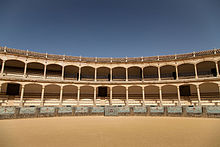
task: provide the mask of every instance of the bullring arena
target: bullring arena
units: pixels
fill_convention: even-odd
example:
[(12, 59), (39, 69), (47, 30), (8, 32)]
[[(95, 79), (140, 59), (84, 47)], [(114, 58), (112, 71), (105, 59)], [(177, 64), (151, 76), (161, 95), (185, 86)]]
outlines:
[[(220, 100), (219, 96), (220, 88), (220, 77), (219, 73), (220, 65), (220, 49), (215, 49), (190, 53), (164, 56), (144, 57), (108, 58), (78, 57), (62, 55), (54, 55), (4, 47), (0, 47), (0, 64), (1, 62), (0, 85), (1, 94), (0, 101), (0, 119), (5, 119), (0, 121), (0, 132), (8, 135), (0, 135), (0, 146), (22, 146), (25, 142), (29, 147), (31, 142), (31, 146), (60, 146), (66, 145), (85, 146), (135, 146), (168, 146), (220, 146), (218, 138), (220, 137), (219, 121), (220, 111)], [(174, 139), (179, 132), (183, 133), (178, 139)], [(36, 142), (35, 137), (38, 137), (41, 141)], [(17, 135), (23, 131), (23, 136)], [(30, 118), (28, 119), (15, 119), (17, 118)], [(43, 130), (48, 130), (41, 135)], [(153, 131), (157, 128), (157, 134)], [(31, 132), (35, 132), (34, 135), (30, 135)], [(71, 140), (70, 136), (76, 139)], [(58, 116), (67, 116), (62, 118)]]

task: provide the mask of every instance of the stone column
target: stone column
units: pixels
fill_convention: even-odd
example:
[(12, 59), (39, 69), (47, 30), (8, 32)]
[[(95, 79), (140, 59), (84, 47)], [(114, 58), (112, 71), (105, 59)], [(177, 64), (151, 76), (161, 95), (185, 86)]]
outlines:
[(160, 71), (160, 67), (158, 67), (158, 79), (160, 82), (161, 78)]
[(179, 78), (178, 71), (178, 66), (176, 64), (175, 68), (176, 70), (176, 80), (180, 79)]
[(43, 84), (42, 86), (41, 98), (41, 102), (40, 106), (44, 106), (44, 96), (45, 86)]
[(80, 96), (80, 87), (78, 87), (77, 98), (77, 106), (79, 106)]
[(143, 67), (141, 68), (142, 74), (142, 81), (144, 81), (144, 68)]
[(24, 70), (24, 74), (23, 77), (26, 77), (27, 67), (27, 63), (25, 62)]
[(3, 74), (5, 65), (5, 60), (2, 61), (2, 62), (1, 75)]
[(24, 89), (24, 85), (22, 85), (21, 93), (20, 100), (20, 107), (24, 106), (23, 105), (23, 101)]
[(81, 67), (79, 67), (79, 72), (78, 81), (82, 80), (81, 79)]
[(195, 77), (197, 80), (198, 77), (197, 68), (196, 64), (194, 64), (195, 73)]
[(111, 77), (113, 76), (112, 73), (112, 68), (110, 68), (110, 80), (111, 82), (113, 78)]
[(112, 107), (112, 87), (110, 87), (110, 104)]
[(94, 79), (95, 77), (94, 81), (97, 81), (97, 68), (95, 68), (95, 76)]
[(217, 77), (219, 77), (219, 72), (218, 61), (216, 61), (216, 67)]
[(94, 100), (93, 105), (96, 106), (96, 87), (94, 87)]
[(198, 98), (198, 105), (201, 106), (201, 102), (200, 93), (199, 85), (196, 85)]
[(126, 103), (125, 101), (127, 107), (128, 105), (128, 87), (126, 87)]
[(60, 79), (64, 80), (64, 68), (66, 67), (62, 66), (62, 78)]
[(160, 106), (163, 106), (162, 95), (162, 87), (159, 87), (159, 91), (160, 101)]
[(219, 97), (217, 98), (220, 98), (220, 84), (218, 84), (219, 90)]
[(61, 85), (60, 90), (60, 95), (59, 106), (62, 106), (63, 96), (63, 85)]
[(2, 83), (0, 83), (0, 94), (2, 91)]
[(181, 106), (181, 99), (180, 94), (180, 90), (179, 86), (177, 86), (177, 90), (178, 98), (178, 106)]
[(145, 91), (144, 87), (142, 87), (142, 91), (143, 101), (142, 105), (145, 106)]
[(47, 65), (45, 63), (44, 68), (44, 79), (46, 79), (46, 75)]
[(126, 68), (126, 81), (128, 81), (128, 68)]

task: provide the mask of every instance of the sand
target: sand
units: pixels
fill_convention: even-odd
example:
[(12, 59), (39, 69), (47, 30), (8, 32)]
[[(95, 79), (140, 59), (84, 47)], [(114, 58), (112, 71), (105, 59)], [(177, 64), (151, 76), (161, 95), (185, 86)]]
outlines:
[(136, 117), (114, 117), (92, 116), (84, 116), (82, 117), (64, 117), (42, 118), (7, 120), (0, 120), (0, 147), (50, 147), (61, 147), (66, 146), (79, 147), (83, 147), (87, 146), (92, 147), (148, 147), (154, 146), (159, 147), (165, 146), (170, 147), (186, 147), (190, 146), (199, 147), (220, 147), (220, 119), (204, 118), (188, 118), (166, 117), (144, 117), (140, 116)]

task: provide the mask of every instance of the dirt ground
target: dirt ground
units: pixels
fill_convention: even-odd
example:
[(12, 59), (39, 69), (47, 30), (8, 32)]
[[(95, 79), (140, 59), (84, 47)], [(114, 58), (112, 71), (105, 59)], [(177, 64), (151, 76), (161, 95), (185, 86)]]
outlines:
[(92, 147), (149, 147), (155, 146), (158, 147), (186, 147), (190, 146), (199, 147), (220, 147), (220, 119), (204, 118), (188, 118), (166, 117), (143, 117), (139, 116), (121, 117), (86, 116), (85, 116), (80, 117), (65, 117), (43, 118), (9, 120), (0, 120), (0, 147), (61, 147), (65, 146), (78, 147), (83, 147), (87, 146)]

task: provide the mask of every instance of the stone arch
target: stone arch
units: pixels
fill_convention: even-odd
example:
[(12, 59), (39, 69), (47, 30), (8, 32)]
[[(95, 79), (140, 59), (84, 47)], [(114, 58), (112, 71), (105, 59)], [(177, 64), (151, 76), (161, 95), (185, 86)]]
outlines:
[(143, 70), (144, 74), (143, 72), (144, 76), (144, 80), (146, 81), (153, 80), (158, 80), (158, 67), (154, 66), (147, 66), (146, 68), (145, 66)]
[(72, 65), (68, 65), (64, 67), (64, 79), (69, 80), (78, 80), (79, 74), (79, 67)]
[(126, 97), (126, 87), (124, 86), (116, 86), (112, 87), (112, 104), (115, 105), (125, 105)]
[(161, 67), (160, 66), (160, 71), (161, 79), (167, 80), (176, 79), (176, 71), (175, 66), (171, 65), (165, 65)]
[(197, 63), (197, 69), (198, 77), (202, 78), (203, 77), (213, 77), (217, 76), (216, 65), (214, 61), (204, 61)]
[(60, 86), (55, 84), (49, 84), (45, 86), (44, 97), (45, 101), (47, 99), (57, 99), (57, 101), (60, 97)]
[[(1, 84), (1, 99), (16, 100), (20, 100), (20, 98), (22, 86), (19, 82), (5, 82)], [(16, 92), (15, 93), (15, 88), (13, 88), (13, 84), (16, 88)], [(14, 91), (13, 93), (9, 92), (13, 90)], [(11, 85), (10, 87), (8, 86)]]
[(41, 98), (42, 86), (41, 84), (33, 83), (28, 83), (30, 84), (26, 84), (24, 87), (24, 94), (23, 98), (24, 100), (35, 99), (39, 99)]
[(219, 89), (218, 84), (214, 83), (210, 83), (206, 82), (199, 85), (200, 92), (200, 96), (201, 100), (214, 100), (218, 99), (219, 101)]
[(93, 99), (94, 97), (94, 87), (90, 86), (81, 86), (80, 89), (80, 99)]
[(5, 61), (4, 74), (11, 76), (9, 75), (14, 76), (23, 76), (24, 74), (24, 69), (25, 63), (23, 61), (17, 60), (7, 60)]
[(81, 80), (89, 81), (94, 80), (95, 76), (95, 68), (91, 66), (83, 66), (81, 69)]
[(178, 100), (177, 90), (177, 86), (173, 85), (166, 85), (162, 86), (162, 99), (165, 100)]
[(179, 79), (182, 79), (195, 78), (195, 69), (194, 64), (188, 63), (184, 63), (179, 65), (178, 66), (178, 75)]
[(63, 100), (70, 99), (77, 99), (78, 87), (74, 85), (66, 85), (64, 86), (63, 87)]
[(97, 80), (100, 81), (110, 81), (110, 68), (106, 67), (98, 67), (97, 70)]
[(43, 77), (44, 75), (44, 67), (45, 65), (41, 63), (37, 62), (29, 62), (27, 65), (27, 72), (26, 73), (27, 77)]
[(142, 80), (142, 69), (140, 67), (136, 66), (132, 66), (128, 68), (128, 80), (133, 81), (138, 81)]
[(159, 87), (154, 85), (147, 85), (149, 86), (145, 86), (144, 89), (145, 96), (145, 100), (158, 100), (159, 101), (160, 100), (159, 93)]
[(113, 80), (121, 81), (125, 81), (126, 79), (126, 68), (122, 67), (114, 67), (112, 70), (112, 76)]
[(58, 64), (48, 64), (46, 68), (46, 77), (50, 79), (57, 79), (61, 78), (62, 74), (62, 66)]

